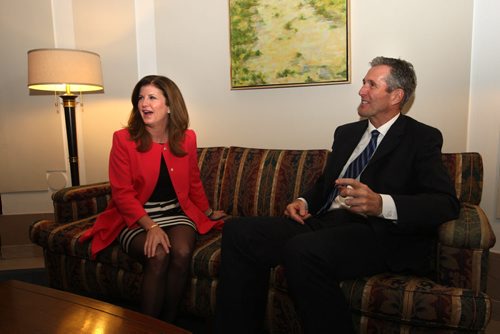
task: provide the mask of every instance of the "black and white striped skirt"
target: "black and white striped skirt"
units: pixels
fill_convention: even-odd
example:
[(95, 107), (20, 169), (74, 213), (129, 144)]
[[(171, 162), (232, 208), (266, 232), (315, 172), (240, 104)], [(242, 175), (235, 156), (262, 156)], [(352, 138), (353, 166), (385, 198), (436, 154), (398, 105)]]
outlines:
[[(180, 207), (178, 200), (176, 198), (172, 200), (161, 202), (149, 202), (145, 203), (144, 207), (150, 218), (162, 228), (177, 225), (186, 225), (190, 226), (196, 231), (196, 226), (194, 222), (186, 216)], [(135, 237), (141, 233), (146, 233), (145, 229), (140, 226), (135, 228), (130, 229), (126, 227), (121, 232), (119, 236), (119, 241), (124, 251), (128, 253), (130, 244)]]

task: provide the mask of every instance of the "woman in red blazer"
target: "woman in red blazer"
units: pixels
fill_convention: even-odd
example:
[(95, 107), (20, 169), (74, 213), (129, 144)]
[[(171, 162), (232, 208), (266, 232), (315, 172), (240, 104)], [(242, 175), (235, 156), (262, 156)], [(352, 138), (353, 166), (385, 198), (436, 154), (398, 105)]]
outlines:
[(188, 128), (189, 118), (182, 94), (174, 82), (164, 76), (145, 76), (136, 84), (131, 97), (133, 106), (127, 127), (114, 133), (109, 165), (109, 175), (112, 192), (112, 198), (107, 208), (97, 219), (93, 227), (83, 234), (80, 241), (92, 239), (91, 250), (93, 256), (117, 239), (127, 253), (143, 262), (144, 268), (141, 303), (141, 311), (169, 322), (173, 321), (188, 278), (190, 261), (195, 244), (197, 232), (203, 234), (214, 228), (221, 228), (224, 211), (213, 211), (210, 207), (201, 181), (197, 161), (196, 133)]

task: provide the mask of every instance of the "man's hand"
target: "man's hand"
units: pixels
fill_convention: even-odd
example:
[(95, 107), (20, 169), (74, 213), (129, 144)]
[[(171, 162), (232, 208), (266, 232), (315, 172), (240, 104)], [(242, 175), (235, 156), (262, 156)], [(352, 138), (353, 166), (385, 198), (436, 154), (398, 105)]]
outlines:
[(304, 224), (304, 220), (312, 216), (308, 213), (307, 207), (305, 202), (299, 199), (295, 199), (292, 203), (288, 204), (285, 210), (284, 214), (288, 217), (297, 222), (301, 224)]
[(372, 216), (379, 216), (382, 212), (382, 198), (379, 194), (374, 192), (366, 185), (354, 179), (348, 178), (342, 178), (335, 181), (337, 187), (339, 187), (339, 195), (345, 198), (346, 209), (352, 212)]

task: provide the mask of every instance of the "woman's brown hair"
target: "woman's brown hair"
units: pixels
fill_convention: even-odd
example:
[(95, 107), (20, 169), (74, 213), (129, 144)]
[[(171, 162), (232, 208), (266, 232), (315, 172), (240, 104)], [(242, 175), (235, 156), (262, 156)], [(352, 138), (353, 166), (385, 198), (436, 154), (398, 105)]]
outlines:
[(185, 103), (181, 93), (179, 89), (175, 83), (167, 77), (156, 75), (149, 75), (141, 79), (135, 86), (132, 93), (131, 100), (133, 107), (128, 122), (128, 130), (132, 140), (136, 143), (138, 152), (146, 152), (152, 147), (152, 138), (150, 134), (147, 130), (138, 108), (139, 96), (141, 88), (147, 85), (152, 85), (161, 90), (166, 99), (166, 103), (170, 110), (167, 126), (165, 130), (168, 135), (168, 142), (170, 150), (174, 155), (182, 157), (188, 154), (182, 149), (181, 144), (184, 138), (185, 131), (188, 127), (189, 123), (189, 117)]

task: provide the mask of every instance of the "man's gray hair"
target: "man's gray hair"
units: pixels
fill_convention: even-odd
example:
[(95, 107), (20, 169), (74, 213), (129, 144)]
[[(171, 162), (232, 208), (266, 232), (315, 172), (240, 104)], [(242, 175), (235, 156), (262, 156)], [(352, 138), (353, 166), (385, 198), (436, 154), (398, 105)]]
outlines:
[(404, 96), (400, 104), (401, 110), (415, 92), (417, 81), (416, 75), (412, 64), (404, 60), (379, 56), (373, 59), (370, 63), (371, 67), (382, 65), (389, 66), (391, 69), (390, 74), (387, 78), (386, 82), (388, 87), (388, 91), (391, 92), (396, 89), (402, 89), (404, 92)]

